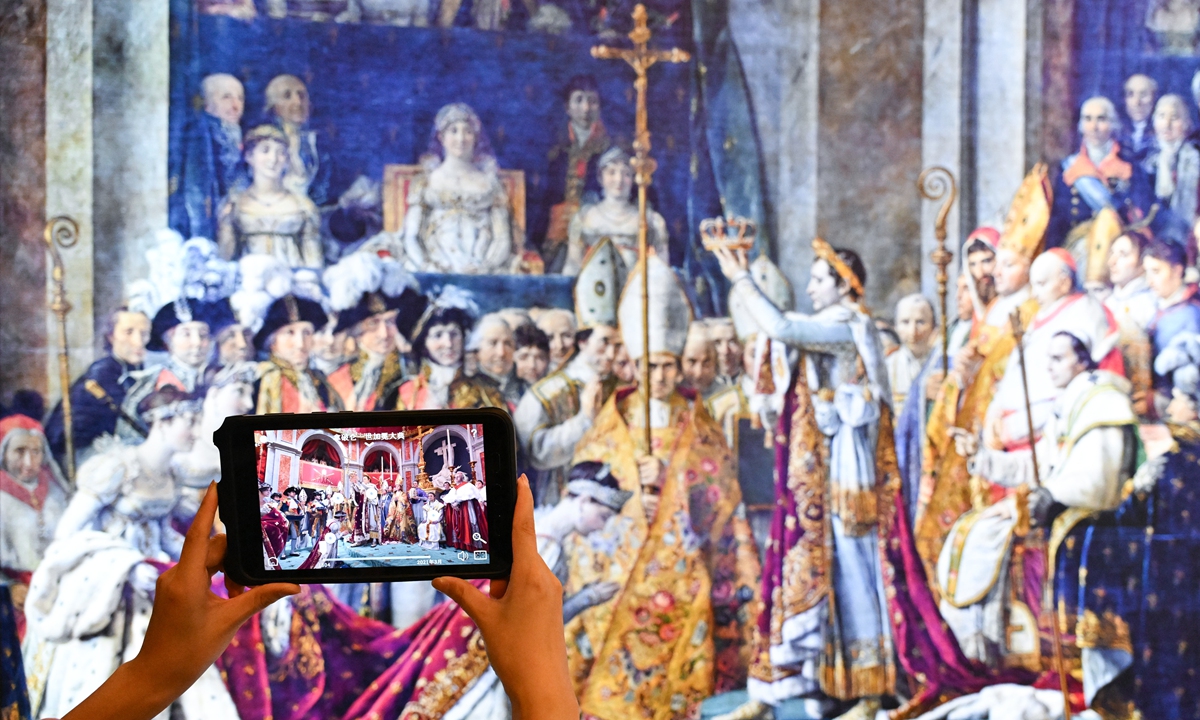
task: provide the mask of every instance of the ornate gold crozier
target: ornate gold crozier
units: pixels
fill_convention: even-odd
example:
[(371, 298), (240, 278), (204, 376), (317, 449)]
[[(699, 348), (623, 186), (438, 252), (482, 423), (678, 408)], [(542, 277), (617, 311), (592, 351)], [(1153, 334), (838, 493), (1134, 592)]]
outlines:
[(51, 272), (52, 292), (49, 308), (57, 318), (59, 329), (58, 362), (65, 446), (66, 473), (68, 481), (74, 483), (75, 465), (73, 429), (73, 420), (70, 391), (69, 351), (67, 329), (67, 316), (73, 307), (66, 298), (64, 263), (58, 248), (69, 249), (78, 242), (79, 229), (75, 220), (65, 216), (57, 216), (45, 224), (43, 236), (52, 264)]
[(948, 372), (948, 337), (949, 323), (947, 314), (948, 310), (948, 274), (947, 269), (954, 256), (945, 246), (947, 235), (947, 219), (957, 196), (957, 186), (953, 174), (943, 166), (933, 166), (924, 170), (920, 175), (917, 182), (919, 192), (923, 198), (933, 201), (945, 199), (935, 219), (935, 236), (939, 247), (931, 252), (930, 257), (936, 268), (937, 291), (939, 296), (942, 328), (942, 373)]
[(647, 190), (657, 166), (656, 161), (648, 155), (651, 147), (647, 107), (648, 69), (658, 62), (682, 63), (690, 60), (690, 53), (681, 49), (652, 50), (647, 47), (652, 34), (647, 25), (648, 16), (644, 5), (639, 3), (633, 10), (634, 29), (627, 35), (633, 43), (633, 48), (619, 48), (600, 45), (591, 48), (593, 58), (626, 61), (636, 73), (634, 84), (636, 92), (636, 131), (633, 145), (634, 155), (631, 162), (638, 190), (639, 224), (638, 235), (638, 254), (643, 268), (642, 277), (643, 340), (642, 389), (645, 396), (644, 421), (644, 436), (646, 452), (650, 452), (651, 444), (649, 337), (649, 290), (647, 202)]

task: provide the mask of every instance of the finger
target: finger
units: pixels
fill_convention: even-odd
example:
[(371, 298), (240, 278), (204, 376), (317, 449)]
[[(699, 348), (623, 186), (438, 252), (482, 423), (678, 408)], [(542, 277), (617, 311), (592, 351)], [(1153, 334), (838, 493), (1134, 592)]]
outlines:
[(270, 605), (285, 597), (298, 594), (301, 589), (299, 585), (288, 583), (272, 583), (249, 589), (235, 597), (231, 598), (227, 605), (238, 626), (251, 616), (261, 611)]
[(207, 541), (210, 536), (217, 506), (216, 482), (212, 482), (209, 487), (186, 535), (180, 557), (179, 564), (188, 568), (202, 562), (207, 552)]
[(434, 588), (443, 593), (461, 607), (477, 624), (488, 615), (490, 604), (496, 601), (485, 595), (469, 582), (460, 578), (446, 577), (440, 577), (433, 580)]
[(222, 570), (227, 547), (227, 536), (224, 534), (219, 534), (214, 537), (209, 539), (207, 549), (205, 560), (205, 564), (207, 572), (210, 577), (217, 572)]
[(533, 500), (527, 476), (523, 473), (518, 479), (518, 487), (517, 500), (514, 510), (512, 537), (513, 555), (513, 568), (530, 568), (534, 559), (540, 560), (537, 550), (536, 537), (533, 514)]
[(489, 584), (489, 595), (495, 599), (500, 599), (505, 595), (509, 582), (507, 578), (500, 578), (492, 580)]
[(229, 598), (233, 598), (243, 594), (246, 590), (245, 586), (233, 581), (228, 575), (224, 575), (224, 584)]

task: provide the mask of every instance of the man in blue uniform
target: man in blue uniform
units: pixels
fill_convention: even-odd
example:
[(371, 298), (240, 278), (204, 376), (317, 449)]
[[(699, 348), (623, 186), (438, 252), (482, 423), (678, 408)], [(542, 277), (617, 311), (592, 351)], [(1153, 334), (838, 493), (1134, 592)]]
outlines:
[(181, 180), (185, 218), (179, 218), (173, 224), (186, 237), (215, 238), (219, 206), (244, 178), (241, 172), (242, 132), (240, 125), (244, 109), (244, 89), (241, 82), (230, 74), (216, 73), (205, 77), (201, 84), (205, 107), (186, 130), (185, 154)]
[[(1185, 251), (1181, 244), (1159, 239), (1152, 242), (1145, 251), (1143, 261), (1147, 281), (1156, 298), (1156, 311), (1147, 328), (1151, 343), (1152, 355), (1156, 358), (1170, 343), (1173, 338), (1181, 333), (1200, 333), (1200, 295), (1196, 285), (1184, 283)], [(1156, 371), (1153, 375), (1152, 382), (1155, 397), (1154, 404), (1159, 417), (1163, 416), (1172, 398), (1172, 380), (1170, 376)]]
[[(109, 315), (105, 339), (109, 354), (96, 361), (71, 386), (70, 393), (73, 421), (73, 438), (77, 459), (82, 460), (91, 444), (101, 435), (114, 433), (119, 415), (119, 409), (143, 364), (150, 335), (151, 323), (146, 314), (121, 307)], [(61, 402), (54, 409), (46, 424), (46, 437), (55, 459), (63, 467), (66, 451), (66, 443)]]
[(1148, 175), (1116, 138), (1122, 127), (1113, 103), (1107, 97), (1097, 96), (1085, 100), (1081, 107), (1078, 128), (1082, 139), (1080, 150), (1062, 161), (1061, 172), (1054, 182), (1051, 219), (1046, 235), (1046, 248), (1064, 246), (1074, 228), (1090, 219), (1103, 207), (1114, 207), (1127, 221), (1146, 213), (1153, 200), (1153, 187)]

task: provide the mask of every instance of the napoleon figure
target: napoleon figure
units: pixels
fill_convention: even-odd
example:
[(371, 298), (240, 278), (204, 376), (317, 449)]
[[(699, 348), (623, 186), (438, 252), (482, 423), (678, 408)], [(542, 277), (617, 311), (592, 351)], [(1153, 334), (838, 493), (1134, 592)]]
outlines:
[[(866, 272), (861, 260), (853, 251), (833, 248), (819, 237), (812, 242), (815, 255), (807, 290), (816, 313), (809, 316), (781, 312), (756, 285), (743, 252), (717, 251), (722, 270), (733, 286), (731, 292), (749, 309), (767, 335), (802, 351), (795, 373), (794, 413), (781, 419), (779, 435), (788, 437), (790, 461), (776, 471), (795, 495), (793, 504), (782, 500), (772, 521), (762, 593), (767, 609), (759, 623), (760, 646), (748, 685), (752, 702), (738, 717), (750, 717), (765, 704), (773, 705), (792, 697), (807, 697), (815, 704), (824, 696), (858, 702), (843, 718), (874, 718), (883, 696), (895, 693), (896, 669), (880, 538), (882, 518), (895, 510), (883, 489), (890, 473), (878, 459), (894, 458), (891, 399), (887, 371), (873, 320), (861, 305)], [(831, 506), (820, 511), (826, 497)]]

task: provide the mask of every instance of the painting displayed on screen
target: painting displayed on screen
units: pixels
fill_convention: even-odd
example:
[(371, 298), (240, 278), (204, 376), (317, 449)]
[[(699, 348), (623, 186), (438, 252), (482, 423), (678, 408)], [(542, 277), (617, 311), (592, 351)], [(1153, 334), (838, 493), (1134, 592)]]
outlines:
[(483, 466), (483, 434), (481, 424), (430, 427), (340, 428), (304, 432), (296, 463), (296, 430), (255, 431), (255, 444), (261, 458), (258, 481), (264, 569), (272, 570), (488, 564), (487, 488)]

